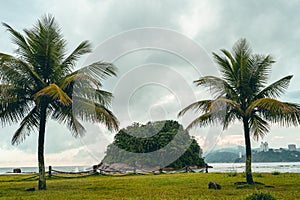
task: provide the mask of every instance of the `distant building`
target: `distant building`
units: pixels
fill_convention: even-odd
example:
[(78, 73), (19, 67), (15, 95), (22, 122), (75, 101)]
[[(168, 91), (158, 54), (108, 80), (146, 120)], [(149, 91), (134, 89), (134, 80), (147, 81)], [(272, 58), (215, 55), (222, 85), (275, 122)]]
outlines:
[(268, 143), (266, 142), (261, 142), (260, 149), (261, 152), (265, 152), (269, 151)]
[(289, 144), (288, 146), (288, 150), (291, 151), (296, 151), (297, 149), (296, 150), (296, 145), (294, 144)]

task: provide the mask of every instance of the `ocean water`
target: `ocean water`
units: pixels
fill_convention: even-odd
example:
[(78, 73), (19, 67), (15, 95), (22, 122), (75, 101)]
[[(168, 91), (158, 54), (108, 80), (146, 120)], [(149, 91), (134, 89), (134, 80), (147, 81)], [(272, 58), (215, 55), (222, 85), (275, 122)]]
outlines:
[[(279, 172), (284, 173), (300, 173), (300, 162), (270, 162), (266, 163), (252, 163), (252, 172), (263, 173)], [(214, 168), (209, 168), (209, 172), (245, 172), (245, 163), (210, 163), (208, 164)]]
[[(59, 171), (68, 172), (76, 172), (87, 171), (92, 169), (92, 166), (52, 166), (52, 169)], [(5, 167), (0, 167), (0, 174), (12, 174), (14, 168), (20, 168), (22, 173), (38, 173), (38, 167)], [(48, 171), (48, 167), (47, 166), (45, 170)]]
[[(273, 162), (269, 163), (252, 163), (252, 172), (263, 173), (281, 172), (282, 173), (300, 173), (300, 162)], [(208, 163), (209, 165), (213, 167), (214, 168), (208, 168), (209, 172), (244, 172), (245, 170), (245, 163)], [(92, 166), (52, 166), (52, 169), (65, 172), (76, 172), (87, 171), (92, 169)], [(22, 173), (36, 173), (38, 172), (38, 168), (36, 167), (18, 167), (21, 168)], [(1, 168), (0, 166), (0, 174), (10, 174), (12, 173), (14, 168), (18, 168), (16, 167), (11, 167)], [(46, 167), (46, 171), (48, 171), (48, 167)]]

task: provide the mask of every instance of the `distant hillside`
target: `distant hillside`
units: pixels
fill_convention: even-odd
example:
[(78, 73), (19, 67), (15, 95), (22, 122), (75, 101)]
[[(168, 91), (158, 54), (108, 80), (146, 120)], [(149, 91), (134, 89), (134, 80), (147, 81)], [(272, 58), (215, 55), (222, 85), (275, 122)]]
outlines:
[(102, 161), (104, 163), (111, 165), (118, 163), (131, 167), (143, 168), (156, 167), (166, 167), (165, 163), (168, 167), (177, 168), (181, 168), (187, 166), (196, 166), (204, 167), (204, 161), (201, 157), (202, 151), (196, 140), (191, 138), (188, 132), (184, 130), (182, 125), (175, 121), (166, 120), (168, 121), (150, 122), (145, 125), (134, 123), (133, 125), (119, 131), (115, 136), (113, 143), (108, 146), (107, 149), (106, 155)]
[(238, 155), (237, 153), (227, 152), (213, 152), (208, 154), (207, 154), (205, 158), (205, 162), (210, 163), (231, 163), (235, 162), (238, 157)]
[(239, 155), (240, 153), (244, 154), (245, 152), (245, 148), (242, 146), (236, 146), (234, 147), (217, 149), (205, 154), (205, 162), (210, 163), (230, 163), (235, 162), (238, 157), (239, 159)]
[[(282, 150), (282, 152), (276, 152), (272, 151), (264, 152), (253, 152), (252, 155), (252, 162), (300, 162), (300, 152), (298, 151), (294, 151)], [(242, 158), (238, 158), (236, 161), (237, 162), (245, 162), (245, 157), (243, 156)]]
[[(254, 150), (252, 152), (252, 162), (300, 162), (300, 152), (298, 151), (290, 151), (283, 149), (282, 148), (281, 152), (275, 152), (271, 150), (267, 152), (258, 152)], [(237, 149), (233, 148), (221, 149), (213, 151), (209, 153), (205, 156), (205, 162), (210, 163), (226, 163), (241, 162), (245, 162), (245, 160), (244, 151), (238, 151)], [(242, 152), (242, 158), (239, 158), (239, 152)]]

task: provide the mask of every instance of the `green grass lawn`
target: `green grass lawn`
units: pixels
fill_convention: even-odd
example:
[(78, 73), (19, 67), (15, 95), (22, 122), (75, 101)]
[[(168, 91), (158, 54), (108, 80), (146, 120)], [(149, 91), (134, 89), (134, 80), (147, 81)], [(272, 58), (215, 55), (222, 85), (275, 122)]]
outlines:
[[(143, 175), (109, 176), (97, 175), (81, 178), (57, 178), (53, 177), (47, 181), (47, 191), (42, 191), (26, 192), (25, 189), (33, 187), (37, 188), (37, 180), (23, 180), (33, 175), (0, 175), (0, 199), (93, 199), (210, 199), (244, 199), (248, 195), (258, 191), (268, 192), (278, 199), (300, 199), (300, 174), (292, 174), (288, 173), (276, 175), (272, 174), (254, 174), (254, 180), (266, 184), (264, 185), (255, 185), (250, 187), (247, 185), (234, 186), (234, 182), (245, 181), (244, 174), (228, 173), (177, 173), (179, 174)], [(214, 181), (218, 183), (222, 186), (222, 190), (208, 190), (207, 186), (209, 181)]]

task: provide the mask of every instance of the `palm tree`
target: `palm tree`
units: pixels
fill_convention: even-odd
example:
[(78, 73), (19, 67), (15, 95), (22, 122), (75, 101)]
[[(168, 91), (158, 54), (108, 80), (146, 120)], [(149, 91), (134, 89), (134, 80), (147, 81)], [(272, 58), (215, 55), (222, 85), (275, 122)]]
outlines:
[(112, 99), (112, 94), (101, 89), (101, 81), (110, 76), (116, 75), (116, 69), (112, 64), (103, 62), (97, 62), (76, 71), (72, 71), (77, 61), (84, 54), (91, 52), (91, 47), (88, 41), (81, 42), (76, 49), (68, 56), (66, 56), (66, 42), (63, 38), (60, 30), (53, 16), (49, 15), (38, 20), (34, 27), (30, 29), (24, 29), (24, 36), (7, 24), (3, 23), (11, 35), (13, 43), (17, 45), (17, 49), (14, 56), (2, 53), (0, 53), (0, 118), (2, 125), (8, 125), (20, 122), (19, 127), (14, 134), (12, 140), (12, 144), (18, 144), (33, 132), (38, 130), (38, 155), (39, 177), (38, 188), (41, 190), (46, 189), (44, 158), (44, 143), (46, 122), (50, 118), (66, 125), (75, 137), (81, 136), (86, 132), (81, 121), (104, 123), (109, 130), (118, 130), (118, 122), (116, 118), (108, 108)]
[(179, 112), (178, 116), (183, 116), (188, 110), (201, 111), (200, 115), (188, 125), (187, 129), (198, 126), (204, 126), (217, 123), (222, 124), (223, 129), (227, 129), (229, 125), (233, 123), (237, 120), (242, 122), (243, 126), (246, 150), (246, 180), (248, 184), (254, 184), (251, 169), (251, 143), (250, 136), (257, 140), (269, 132), (270, 128), (269, 123), (278, 123), (286, 126), (299, 124), (299, 105), (291, 103), (283, 102), (277, 99), (287, 88), (292, 76), (287, 76), (267, 86), (268, 76), (270, 72), (271, 66), (274, 62), (273, 58), (269, 55), (263, 55), (253, 54), (251, 49), (245, 39), (240, 39), (233, 47), (232, 52), (222, 49), (223, 57), (213, 52), (213, 57), (219, 68), (222, 77), (210, 76), (205, 76), (193, 82), (198, 86), (203, 86), (208, 88), (213, 97), (212, 99), (198, 101), (188, 106)]

